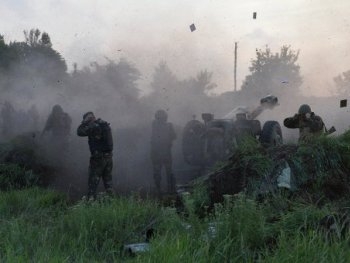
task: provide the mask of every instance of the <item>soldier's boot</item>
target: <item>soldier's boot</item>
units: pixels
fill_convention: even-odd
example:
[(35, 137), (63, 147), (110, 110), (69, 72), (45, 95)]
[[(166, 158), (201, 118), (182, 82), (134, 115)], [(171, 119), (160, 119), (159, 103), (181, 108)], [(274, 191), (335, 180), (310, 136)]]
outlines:
[(90, 177), (89, 180), (88, 189), (87, 200), (90, 201), (95, 201), (97, 198), (97, 188), (98, 182), (97, 178)]
[(90, 190), (88, 191), (87, 200), (88, 202), (92, 202), (96, 200), (97, 198), (97, 197), (96, 193), (94, 193)]

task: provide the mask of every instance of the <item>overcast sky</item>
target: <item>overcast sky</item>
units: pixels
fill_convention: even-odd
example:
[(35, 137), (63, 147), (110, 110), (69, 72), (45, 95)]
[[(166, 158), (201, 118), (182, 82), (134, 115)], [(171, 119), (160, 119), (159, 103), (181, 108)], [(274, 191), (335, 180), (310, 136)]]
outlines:
[[(49, 33), (55, 49), (62, 54), (70, 68), (75, 61), (80, 68), (92, 61), (106, 63), (105, 56), (115, 60), (125, 56), (142, 71), (144, 81), (140, 82), (145, 88), (152, 78), (153, 67), (161, 60), (165, 60), (173, 71), (181, 78), (196, 74), (200, 69), (207, 69), (214, 72), (214, 80), (218, 85), (217, 93), (233, 89), (234, 42), (238, 41), (238, 84), (240, 85), (248, 71), (250, 59), (254, 57), (256, 48), (263, 48), (267, 43), (273, 51), (278, 51), (282, 45), (291, 45), (292, 49), (301, 50), (299, 62), (304, 80), (303, 87), (307, 95), (327, 95), (332, 84), (332, 78), (339, 73), (350, 69), (349, 55), (350, 43), (350, 0), (215, 0), (51, 0), (0, 0), (0, 34), (4, 35), (6, 41), (23, 40), (23, 29), (37, 28)], [(194, 22), (198, 30), (191, 33), (188, 26)], [(257, 12), (257, 19), (253, 20), (253, 12)]]

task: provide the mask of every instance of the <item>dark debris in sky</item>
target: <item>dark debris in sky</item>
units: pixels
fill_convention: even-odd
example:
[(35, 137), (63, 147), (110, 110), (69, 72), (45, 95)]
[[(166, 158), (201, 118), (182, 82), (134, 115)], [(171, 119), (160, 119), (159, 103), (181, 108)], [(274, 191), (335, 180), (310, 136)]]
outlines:
[(346, 107), (347, 107), (347, 99), (342, 100), (340, 102), (340, 106), (341, 108)]
[(196, 29), (195, 25), (193, 24), (191, 24), (190, 27), (191, 32), (195, 31)]

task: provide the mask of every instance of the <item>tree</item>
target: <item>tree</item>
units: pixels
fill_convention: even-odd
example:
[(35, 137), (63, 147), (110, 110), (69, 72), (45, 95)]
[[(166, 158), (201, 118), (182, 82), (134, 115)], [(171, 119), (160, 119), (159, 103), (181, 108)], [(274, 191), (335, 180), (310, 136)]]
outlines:
[(184, 80), (179, 80), (175, 74), (171, 70), (165, 61), (161, 61), (155, 69), (151, 86), (153, 90), (143, 101), (147, 104), (152, 112), (154, 112), (158, 109), (168, 110), (171, 115), (176, 117), (178, 122), (186, 122), (191, 119), (195, 115), (200, 116), (201, 113), (206, 112), (212, 112), (211, 99), (207, 94), (217, 85), (211, 82), (212, 74), (206, 70), (202, 70), (194, 77), (190, 77)]
[(42, 78), (47, 84), (53, 84), (66, 78), (67, 65), (65, 61), (60, 54), (60, 53), (53, 49), (49, 34), (43, 32), (42, 35), (39, 29), (32, 29), (29, 32), (24, 30), (25, 42), (14, 42), (9, 44), (9, 47), (16, 53), (16, 57), (13, 61), (13, 70), (18, 72), (21, 76), (25, 76)]
[(52, 45), (51, 40), (48, 34), (49, 33), (43, 32), (42, 35), (39, 29), (32, 29), (28, 32), (27, 30), (24, 30), (25, 42), (28, 45), (32, 47), (40, 46), (51, 47)]
[(182, 84), (186, 89), (186, 93), (190, 93), (195, 95), (198, 97), (207, 97), (207, 94), (214, 89), (214, 88), (218, 86), (214, 83), (212, 83), (212, 77), (213, 73), (206, 70), (202, 70), (196, 75), (196, 79), (192, 77), (188, 79), (183, 81)]
[(270, 49), (266, 46), (265, 50), (256, 50), (256, 58), (252, 60), (252, 64), (249, 69), (251, 73), (250, 75), (246, 76), (242, 86), (242, 92), (249, 97), (253, 97), (255, 99), (271, 94), (278, 96), (281, 96), (286, 94), (294, 94), (299, 92), (299, 89), (302, 83), (302, 78), (300, 74), (300, 66), (296, 64), (299, 56), (299, 51), (295, 51), (290, 48), (290, 46), (282, 46), (280, 53), (273, 54)]
[(41, 42), (40, 40), (41, 45), (48, 47), (51, 47), (52, 45), (50, 37), (47, 33), (44, 32), (41, 36)]
[(118, 95), (123, 97), (125, 99), (133, 101), (138, 99), (139, 95), (139, 90), (137, 86), (137, 82), (140, 78), (141, 74), (137, 68), (133, 64), (129, 62), (124, 58), (120, 59), (117, 63), (107, 58), (108, 62), (106, 65), (101, 65), (96, 62), (90, 63), (92, 70), (85, 69), (85, 73), (89, 74), (88, 78), (91, 78), (91, 83), (95, 83), (98, 87), (100, 81), (100, 85), (104, 86), (105, 90), (116, 91)]
[(0, 72), (4, 72), (4, 71), (8, 70), (11, 63), (15, 58), (16, 60), (16, 54), (14, 50), (10, 48), (8, 44), (5, 43), (4, 38), (1, 34), (0, 37)]
[(161, 94), (167, 96), (166, 94), (168, 93), (177, 86), (178, 86), (179, 82), (177, 78), (172, 72), (165, 61), (161, 61), (155, 69), (153, 75), (153, 79), (151, 83), (151, 86), (153, 90), (153, 92), (160, 95)]
[(113, 112), (113, 118), (117, 117), (119, 124), (123, 123), (127, 123), (132, 119), (136, 119), (143, 111), (142, 105), (139, 102), (139, 91), (137, 82), (142, 75), (136, 67), (125, 59), (121, 59), (116, 62), (106, 58), (109, 62), (103, 65), (96, 62), (90, 63), (90, 67), (85, 67), (80, 70), (76, 66), (69, 79), (68, 88), (66, 95), (68, 97), (75, 97), (77, 102), (84, 104), (85, 107), (98, 112)]
[(53, 49), (49, 34), (45, 33), (41, 33), (39, 29), (32, 29), (29, 31), (24, 31), (24, 41), (5, 43), (4, 38), (0, 36), (0, 90), (5, 90), (12, 91), (18, 95), (16, 96), (32, 97), (36, 94), (42, 93), (43, 90), (54, 89), (63, 87), (68, 76), (66, 63), (60, 54), (60, 53)]

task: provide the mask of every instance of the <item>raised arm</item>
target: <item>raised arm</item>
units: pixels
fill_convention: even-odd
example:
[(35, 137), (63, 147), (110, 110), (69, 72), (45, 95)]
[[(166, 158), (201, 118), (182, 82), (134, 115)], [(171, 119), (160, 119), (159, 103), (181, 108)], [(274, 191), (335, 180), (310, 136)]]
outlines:
[(286, 118), (284, 121), (284, 126), (288, 128), (300, 128), (300, 116), (297, 114), (296, 114), (292, 117)]

